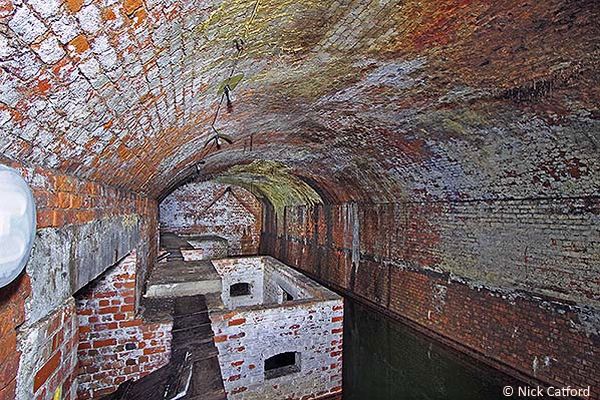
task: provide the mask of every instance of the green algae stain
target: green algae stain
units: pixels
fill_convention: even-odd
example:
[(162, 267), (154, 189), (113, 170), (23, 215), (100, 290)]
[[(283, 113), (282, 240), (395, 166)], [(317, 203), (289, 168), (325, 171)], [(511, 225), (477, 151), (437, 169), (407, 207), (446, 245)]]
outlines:
[(250, 191), (257, 196), (268, 200), (273, 206), (279, 218), (283, 215), (283, 211), (286, 206), (309, 205), (322, 204), (322, 200), (316, 191), (306, 183), (292, 173), (290, 168), (281, 163), (272, 161), (262, 160), (257, 160), (249, 164), (233, 166), (225, 172), (217, 177), (215, 181), (226, 184), (238, 185)]
[[(305, 19), (307, 15), (318, 16), (327, 10), (326, 5), (316, 0), (279, 0), (275, 1), (253, 0), (225, 0), (210, 15), (206, 20), (196, 26), (194, 30), (195, 34), (218, 42), (231, 44), (236, 40), (242, 39), (246, 46), (244, 51), (251, 56), (257, 56), (272, 55), (275, 48), (286, 52), (294, 52), (315, 44), (308, 40), (305, 33), (307, 25), (311, 23)], [(325, 33), (321, 23), (315, 20), (312, 31), (320, 27), (319, 32)]]

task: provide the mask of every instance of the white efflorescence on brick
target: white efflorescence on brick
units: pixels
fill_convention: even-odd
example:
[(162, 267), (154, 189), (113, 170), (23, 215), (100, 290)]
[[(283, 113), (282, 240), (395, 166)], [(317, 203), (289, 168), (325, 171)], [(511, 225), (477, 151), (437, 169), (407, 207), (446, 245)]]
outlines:
[(101, 24), (101, 20), (100, 11), (94, 4), (83, 7), (77, 15), (81, 27), (86, 33), (94, 34), (100, 30)]
[(53, 32), (57, 35), (60, 42), (66, 44), (77, 36), (81, 31), (79, 27), (75, 18), (69, 15), (63, 15), (61, 18), (51, 24), (51, 28)]
[(46, 32), (47, 28), (32, 12), (30, 9), (25, 6), (21, 6), (16, 11), (9, 23), (9, 27), (23, 40), (27, 43), (32, 43), (37, 38)]
[(41, 42), (39, 47), (37, 53), (44, 62), (48, 64), (53, 64), (60, 60), (65, 54), (65, 52), (59, 43), (56, 37), (50, 37)]
[(58, 13), (60, 5), (59, 1), (55, 0), (27, 0), (28, 4), (43, 18), (49, 18), (54, 16)]
[(192, 182), (177, 189), (162, 201), (160, 205), (160, 223), (163, 230), (180, 234), (213, 235), (219, 236), (227, 241), (229, 255), (252, 254), (257, 254), (260, 234), (261, 208), (257, 199), (249, 192), (241, 188), (213, 182)]
[[(224, 383), (228, 399), (235, 400), (256, 400), (312, 398), (341, 392), (342, 374), (343, 299), (280, 262), (269, 257), (217, 260), (213, 261), (224, 282), (223, 300), (230, 305), (223, 310), (211, 312), (211, 319)], [(296, 370), (278, 377), (265, 376), (265, 360), (276, 355), (287, 352), (296, 352)], [(254, 290), (254, 304), (247, 303), (243, 306), (236, 306), (229, 298), (226, 283), (250, 281)], [(278, 298), (285, 289), (295, 300), (283, 302)], [(276, 287), (280, 289), (267, 291), (259, 288)], [(256, 284), (261, 278), (265, 283)]]

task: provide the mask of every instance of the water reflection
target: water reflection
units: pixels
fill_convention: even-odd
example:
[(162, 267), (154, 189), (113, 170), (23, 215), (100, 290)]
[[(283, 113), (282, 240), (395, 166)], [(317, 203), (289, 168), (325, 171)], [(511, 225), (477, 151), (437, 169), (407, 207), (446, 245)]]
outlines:
[(450, 351), (441, 345), (425, 337), (414, 332), (407, 327), (347, 298), (345, 308), (344, 353), (344, 400), (351, 400), (450, 399), (455, 400), (506, 399), (501, 392), (505, 385), (518, 385), (519, 382), (493, 369)]

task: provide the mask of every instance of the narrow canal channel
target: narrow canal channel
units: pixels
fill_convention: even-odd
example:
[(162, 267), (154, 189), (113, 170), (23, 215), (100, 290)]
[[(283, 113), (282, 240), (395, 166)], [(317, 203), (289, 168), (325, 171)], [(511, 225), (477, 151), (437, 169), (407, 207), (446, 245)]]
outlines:
[(504, 386), (509, 385), (516, 387), (520, 382), (494, 369), (473, 360), (466, 356), (460, 356), (442, 345), (414, 331), (408, 327), (346, 297), (344, 332), (344, 400), (414, 400), (421, 399), (480, 400), (508, 399), (502, 395)]

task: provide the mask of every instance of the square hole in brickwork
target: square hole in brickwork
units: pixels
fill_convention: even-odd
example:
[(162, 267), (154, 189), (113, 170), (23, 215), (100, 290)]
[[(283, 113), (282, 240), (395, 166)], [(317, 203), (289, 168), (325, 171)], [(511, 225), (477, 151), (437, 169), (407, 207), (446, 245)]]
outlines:
[(264, 365), (265, 379), (271, 379), (298, 372), (301, 370), (300, 363), (301, 353), (297, 352), (284, 352), (266, 359)]
[(239, 283), (231, 284), (230, 289), (230, 296), (233, 297), (246, 296), (251, 294), (251, 285), (248, 283), (243, 282)]

